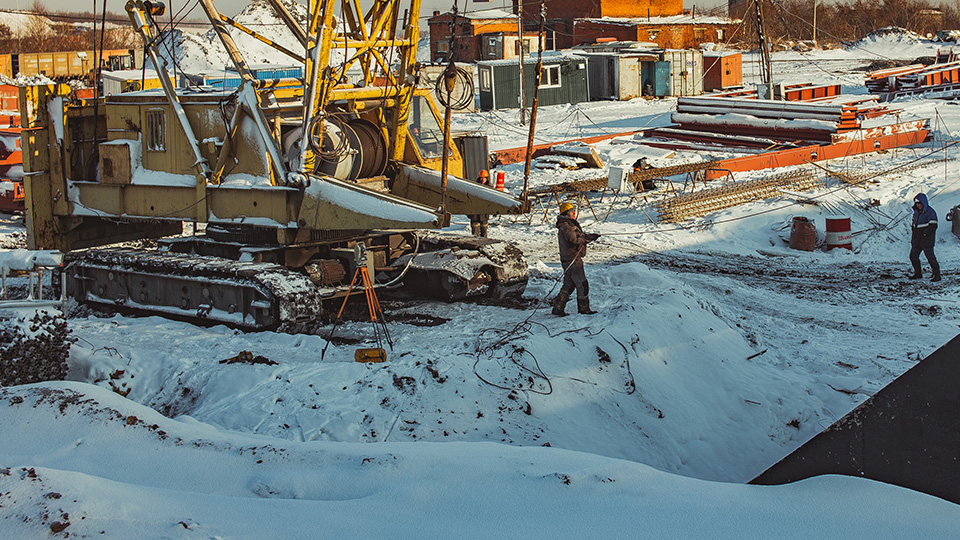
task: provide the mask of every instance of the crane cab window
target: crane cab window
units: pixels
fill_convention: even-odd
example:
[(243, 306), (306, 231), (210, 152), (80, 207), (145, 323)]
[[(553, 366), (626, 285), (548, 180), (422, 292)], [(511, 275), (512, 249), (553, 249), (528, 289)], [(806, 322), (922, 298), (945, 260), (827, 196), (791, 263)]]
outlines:
[(437, 159), (442, 156), (443, 138), (442, 130), (426, 98), (422, 96), (416, 96), (412, 99), (408, 122), (408, 132), (423, 159)]
[(161, 152), (166, 150), (166, 140), (165, 111), (162, 109), (151, 109), (146, 112), (146, 127), (145, 142), (147, 150)]

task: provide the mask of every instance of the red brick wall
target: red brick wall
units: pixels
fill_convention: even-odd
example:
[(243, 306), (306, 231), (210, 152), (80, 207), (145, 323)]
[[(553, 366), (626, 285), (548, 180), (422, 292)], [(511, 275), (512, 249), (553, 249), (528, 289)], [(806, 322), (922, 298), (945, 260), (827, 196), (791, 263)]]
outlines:
[(573, 40), (574, 44), (587, 44), (596, 42), (598, 38), (614, 38), (618, 41), (648, 41), (645, 38), (641, 40), (638, 37), (637, 27), (630, 25), (620, 25), (605, 23), (600, 23), (593, 21), (576, 21), (574, 25)]
[[(516, 35), (517, 29), (516, 21), (507, 19), (493, 19), (471, 20), (458, 17), (455, 27), (455, 31), (458, 37), (455, 43), (456, 50), (452, 51), (454, 61), (461, 62), (475, 62), (481, 58), (480, 41), (479, 34), (503, 32), (509, 34)], [(449, 43), (451, 33), (450, 30), (451, 14), (444, 14), (431, 17), (428, 21), (430, 36), (431, 62), (441, 57), (449, 61), (450, 55), (439, 50), (439, 43)]]
[[(559, 18), (566, 18), (570, 19), (600, 17), (600, 5), (603, 0), (524, 0), (524, 22), (531, 23), (539, 20), (540, 5), (546, 2), (546, 19)], [(518, 0), (512, 0), (513, 13), (517, 12)], [(635, 2), (638, 0), (619, 0), (628, 3)]]
[(566, 49), (571, 47), (578, 43), (574, 41), (574, 23), (572, 19), (557, 19), (547, 21), (547, 28), (555, 31), (555, 50)]
[(683, 0), (601, 0), (600, 5), (601, 17), (645, 17), (670, 16), (683, 14)]
[[(547, 9), (546, 15), (548, 19), (561, 17), (567, 18), (630, 17), (663, 16), (679, 15), (683, 13), (683, 0), (524, 0), (524, 21), (531, 22), (537, 20), (539, 16), (540, 4), (545, 2)], [(517, 13), (517, 0), (513, 0), (513, 13)]]
[(700, 43), (707, 42), (719, 43), (725, 40), (718, 37), (717, 30), (725, 30), (724, 38), (729, 39), (738, 27), (738, 23), (722, 24), (689, 24), (663, 25), (638, 23), (634, 25), (615, 24), (611, 22), (598, 21), (594, 20), (586, 21), (581, 20), (575, 22), (573, 40), (575, 44), (594, 43), (599, 38), (613, 38), (623, 41), (641, 41), (656, 42), (660, 47), (677, 49), (696, 48)]

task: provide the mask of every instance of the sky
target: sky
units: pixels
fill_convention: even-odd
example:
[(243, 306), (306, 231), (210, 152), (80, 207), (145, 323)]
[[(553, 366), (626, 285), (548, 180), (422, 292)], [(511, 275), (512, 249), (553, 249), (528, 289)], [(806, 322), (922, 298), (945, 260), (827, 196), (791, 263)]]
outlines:
[[(73, 11), (93, 9), (94, 0), (87, 0), (78, 2), (74, 0), (43, 0), (42, 4), (52, 11), (66, 10)], [(451, 9), (453, 5), (453, 0), (422, 0), (421, 16), (428, 16), (435, 10), (445, 11)], [(220, 11), (231, 16), (240, 11), (251, 0), (214, 0), (215, 4)], [(0, 0), (0, 9), (28, 9), (33, 5), (33, 0)], [(477, 9), (494, 8), (513, 5), (510, 0), (492, 0), (488, 2), (470, 2), (470, 9)], [(706, 0), (695, 2), (684, 0), (684, 7), (689, 8), (693, 5), (704, 7), (712, 7), (723, 4), (723, 0)], [(122, 14), (126, 0), (108, 0), (108, 10), (118, 14)], [(165, 3), (176, 13), (186, 2), (196, 0), (170, 0)], [(96, 1), (98, 13), (102, 8), (102, 2)], [(464, 9), (464, 4), (460, 2), (459, 9)], [(201, 15), (197, 9), (197, 16)], [(365, 5), (370, 2), (361, 2)]]

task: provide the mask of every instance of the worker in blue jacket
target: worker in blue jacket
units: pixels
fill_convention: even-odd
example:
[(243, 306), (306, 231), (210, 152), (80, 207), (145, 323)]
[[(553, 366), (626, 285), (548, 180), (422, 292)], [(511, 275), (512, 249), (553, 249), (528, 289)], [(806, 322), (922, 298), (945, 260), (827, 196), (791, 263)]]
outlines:
[(922, 277), (920, 259), (921, 251), (925, 255), (933, 273), (931, 281), (936, 282), (941, 280), (940, 267), (934, 253), (934, 246), (936, 237), (937, 221), (936, 212), (929, 206), (926, 194), (920, 193), (914, 199), (911, 227), (912, 231), (910, 258), (915, 273), (909, 279), (918, 279)]

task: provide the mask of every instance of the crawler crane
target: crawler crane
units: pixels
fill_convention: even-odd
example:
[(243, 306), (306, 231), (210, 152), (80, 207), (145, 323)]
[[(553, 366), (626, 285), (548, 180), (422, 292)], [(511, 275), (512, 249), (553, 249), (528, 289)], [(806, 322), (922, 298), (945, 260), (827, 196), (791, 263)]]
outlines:
[[(450, 214), (519, 214), (530, 210), (526, 200), (463, 179), (463, 160), (428, 89), (417, 85), (418, 0), (401, 9), (401, 0), (377, 0), (363, 13), (358, 2), (311, 0), (306, 27), (299, 25), (280, 0), (268, 0), (304, 49), (294, 52), (220, 14), (211, 0), (202, 0), (203, 8), (242, 82), (236, 91), (175, 87), (168, 77), (161, 77), (162, 88), (108, 96), (96, 103), (71, 101), (64, 86), (27, 87), (21, 92), (28, 240), (30, 249), (55, 249), (68, 253), (63, 271), (67, 294), (83, 302), (255, 329), (289, 327), (315, 320), (346, 294), (346, 282), (356, 269), (355, 246), (362, 242), (372, 273), (381, 285), (401, 284), (415, 292), (448, 299), (485, 295), (497, 297), (523, 292), (528, 266), (516, 246), (492, 240), (423, 232), (449, 225)], [(231, 24), (304, 64), (305, 79), (257, 80), (228, 30)], [(161, 2), (130, 0), (125, 9), (145, 44), (147, 57), (163, 74), (168, 67), (158, 48)], [(184, 236), (184, 222), (206, 232)], [(346, 83), (350, 68), (362, 74), (357, 81)], [(125, 242), (147, 247), (104, 247)]]

